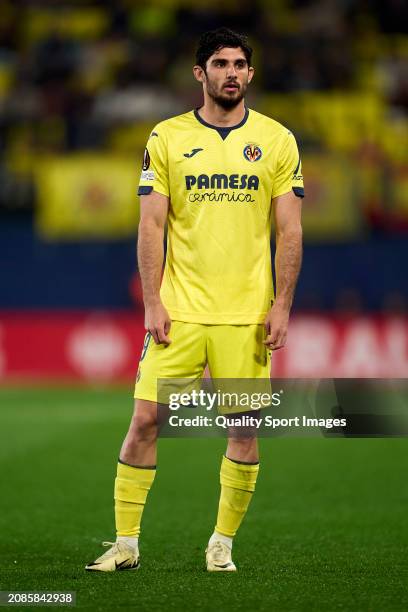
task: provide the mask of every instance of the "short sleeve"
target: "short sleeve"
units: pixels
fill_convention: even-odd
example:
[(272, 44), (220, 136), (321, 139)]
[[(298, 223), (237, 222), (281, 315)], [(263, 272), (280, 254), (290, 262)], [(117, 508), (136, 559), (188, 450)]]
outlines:
[(165, 130), (159, 125), (154, 128), (150, 135), (144, 152), (141, 175), (139, 183), (138, 195), (146, 195), (154, 191), (169, 197), (168, 163), (167, 140)]
[(302, 172), (302, 166), (300, 156), (295, 138), (289, 130), (285, 137), (279, 156), (277, 164), (277, 170), (274, 182), (272, 194), (272, 198), (280, 196), (293, 190), (296, 196), (304, 198), (304, 188)]

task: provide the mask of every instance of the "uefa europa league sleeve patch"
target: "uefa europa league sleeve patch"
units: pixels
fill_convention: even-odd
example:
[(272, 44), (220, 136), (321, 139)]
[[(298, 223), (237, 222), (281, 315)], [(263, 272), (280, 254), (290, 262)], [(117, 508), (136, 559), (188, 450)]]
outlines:
[(147, 171), (150, 166), (150, 156), (147, 148), (145, 148), (143, 158), (142, 170), (145, 171)]

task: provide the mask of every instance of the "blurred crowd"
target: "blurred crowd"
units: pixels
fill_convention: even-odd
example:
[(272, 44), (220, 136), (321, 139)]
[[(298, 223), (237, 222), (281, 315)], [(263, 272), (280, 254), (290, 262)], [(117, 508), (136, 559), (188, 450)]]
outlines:
[[(257, 72), (249, 100), (258, 109), (284, 122), (294, 130), (306, 150), (329, 149), (357, 156), (365, 171), (386, 166), (390, 155), (399, 175), (400, 163), (406, 161), (400, 150), (403, 137), (407, 137), (408, 71), (407, 3), (403, 0), (260, 0), (244, 3), (227, 0), (199, 0), (192, 2), (169, 0), (142, 2), (135, 0), (42, 2), (33, 0), (0, 0), (0, 210), (30, 209), (35, 205), (36, 195), (33, 167), (39, 156), (86, 150), (115, 151), (134, 155), (140, 148), (153, 122), (199, 105), (202, 93), (190, 74), (196, 43), (201, 32), (223, 25), (248, 33), (254, 49), (254, 62)], [(378, 226), (385, 225), (376, 202), (368, 216)], [(397, 215), (397, 220), (389, 223), (394, 228), (406, 222)], [(361, 135), (356, 144), (356, 129)], [(396, 153), (394, 144), (397, 139), (399, 148)], [(354, 123), (353, 112), (360, 118)], [(333, 117), (335, 107), (341, 112)]]

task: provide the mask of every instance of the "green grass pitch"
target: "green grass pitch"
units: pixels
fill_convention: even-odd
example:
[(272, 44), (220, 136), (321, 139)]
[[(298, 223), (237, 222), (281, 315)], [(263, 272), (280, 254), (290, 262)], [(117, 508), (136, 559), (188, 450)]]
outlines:
[(408, 610), (408, 439), (261, 439), (261, 469), (256, 494), (234, 546), (234, 558), (239, 570), (236, 574), (207, 574), (204, 567), (204, 548), (214, 525), (219, 489), (219, 466), (224, 446), (223, 439), (179, 439), (159, 441), (159, 470), (147, 504), (142, 527), (140, 571), (111, 574), (85, 573), (84, 564), (102, 552), (100, 541), (114, 539), (112, 490), (118, 451), (132, 411), (131, 393), (124, 389), (3, 389), (0, 393), (0, 436), (1, 502), (0, 589), (18, 591), (77, 591), (77, 607), (98, 610), (132, 609), (139, 610), (187, 610), (376, 611)]

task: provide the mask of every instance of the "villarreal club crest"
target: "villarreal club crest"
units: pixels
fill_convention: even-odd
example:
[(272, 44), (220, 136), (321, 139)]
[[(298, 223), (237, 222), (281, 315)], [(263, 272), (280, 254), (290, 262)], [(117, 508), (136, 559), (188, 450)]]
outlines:
[(261, 159), (262, 155), (262, 151), (260, 147), (256, 144), (252, 143), (249, 143), (245, 145), (243, 152), (244, 157), (247, 161), (251, 162), (255, 162)]

